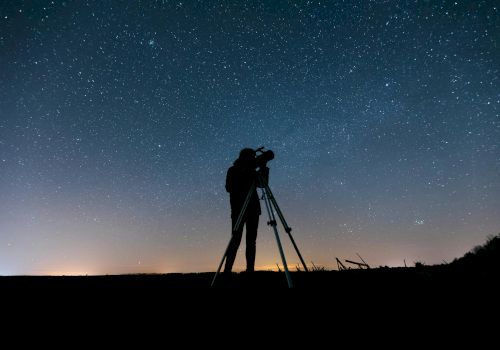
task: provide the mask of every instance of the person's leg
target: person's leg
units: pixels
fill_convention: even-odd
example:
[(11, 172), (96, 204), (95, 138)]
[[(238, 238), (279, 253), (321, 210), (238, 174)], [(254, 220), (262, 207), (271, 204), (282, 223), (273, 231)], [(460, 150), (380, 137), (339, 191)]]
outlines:
[(254, 270), (255, 259), (256, 251), (256, 242), (258, 226), (259, 219), (259, 215), (251, 215), (246, 220), (246, 254), (247, 268), (247, 272), (253, 272)]
[[(231, 272), (241, 240), (242, 236), (243, 228), (243, 222), (239, 228), (237, 232), (232, 232), (232, 235), (227, 252), (224, 271), (228, 273)], [(232, 218), (232, 222), (231, 231), (234, 226), (238, 218)]]

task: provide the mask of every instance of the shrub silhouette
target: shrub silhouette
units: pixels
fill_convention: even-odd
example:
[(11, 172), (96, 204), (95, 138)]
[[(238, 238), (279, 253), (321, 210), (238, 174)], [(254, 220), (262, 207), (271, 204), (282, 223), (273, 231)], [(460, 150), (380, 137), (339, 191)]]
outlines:
[(316, 266), (311, 260), (311, 264), (313, 265), (312, 271), (317, 272), (322, 271), (326, 271), (326, 268), (323, 266)]
[(415, 263), (415, 268), (418, 269), (422, 269), (427, 265), (423, 262), (418, 261), (416, 262)]

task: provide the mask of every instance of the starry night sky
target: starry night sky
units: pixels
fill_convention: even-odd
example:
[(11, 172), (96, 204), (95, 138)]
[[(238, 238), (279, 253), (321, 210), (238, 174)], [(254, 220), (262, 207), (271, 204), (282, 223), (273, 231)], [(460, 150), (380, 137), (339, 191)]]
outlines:
[[(224, 188), (226, 171), (243, 147), (268, 147), (277, 155), (271, 163), (270, 185), (306, 261), (333, 269), (336, 258), (356, 260), (358, 252), (371, 266), (412, 264), (417, 261), (432, 264), (453, 260), (500, 231), (500, 10), (496, 1), (44, 1), (27, 2), (3, 0), (0, 4), (0, 274), (83, 274), (215, 271), (230, 236), (229, 197)], [(272, 268), (280, 259), (265, 211), (260, 221), (256, 266), (262, 269)], [(291, 267), (299, 263), (286, 236), (282, 236)], [(234, 268), (244, 268), (244, 239)]]

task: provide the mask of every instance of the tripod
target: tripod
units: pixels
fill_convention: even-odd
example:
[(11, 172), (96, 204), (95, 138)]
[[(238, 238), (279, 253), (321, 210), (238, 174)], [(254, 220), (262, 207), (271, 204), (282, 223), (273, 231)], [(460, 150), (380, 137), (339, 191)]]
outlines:
[[(296, 244), (291, 234), (291, 227), (289, 227), (276, 201), (268, 184), (269, 174), (269, 167), (261, 167), (257, 173), (257, 177), (249, 190), (244, 203), (234, 227), (233, 228), (233, 233), (239, 229), (252, 195), (257, 187), (261, 189), (262, 193), (262, 199), (264, 200), (269, 219), (267, 223), (269, 225), (273, 228), (279, 251), (282, 261), (289, 289), (293, 287), (291, 276), (289, 272), (285, 256), (279, 236), (277, 228), (277, 224), (274, 211), (275, 210), (296, 251), (305, 271), (308, 272), (308, 269)], [(227, 247), (211, 284), (213, 286), (225, 260), (234, 235), (233, 235)]]

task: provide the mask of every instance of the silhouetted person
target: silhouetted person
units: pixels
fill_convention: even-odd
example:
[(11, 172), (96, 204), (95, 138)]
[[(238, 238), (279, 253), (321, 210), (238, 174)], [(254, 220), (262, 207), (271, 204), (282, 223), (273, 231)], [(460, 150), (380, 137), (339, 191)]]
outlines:
[[(226, 180), (226, 189), (230, 196), (232, 227), (232, 231), (239, 216), (248, 193), (257, 176), (255, 168), (255, 159), (256, 153), (253, 149), (245, 148), (240, 151), (239, 157), (228, 170)], [(232, 233), (232, 237), (227, 252), (224, 272), (230, 273), (241, 241), (244, 224), (246, 227), (246, 250), (247, 272), (254, 272), (257, 233), (259, 217), (261, 211), (258, 194), (255, 188), (252, 195), (242, 220), (237, 231)]]

